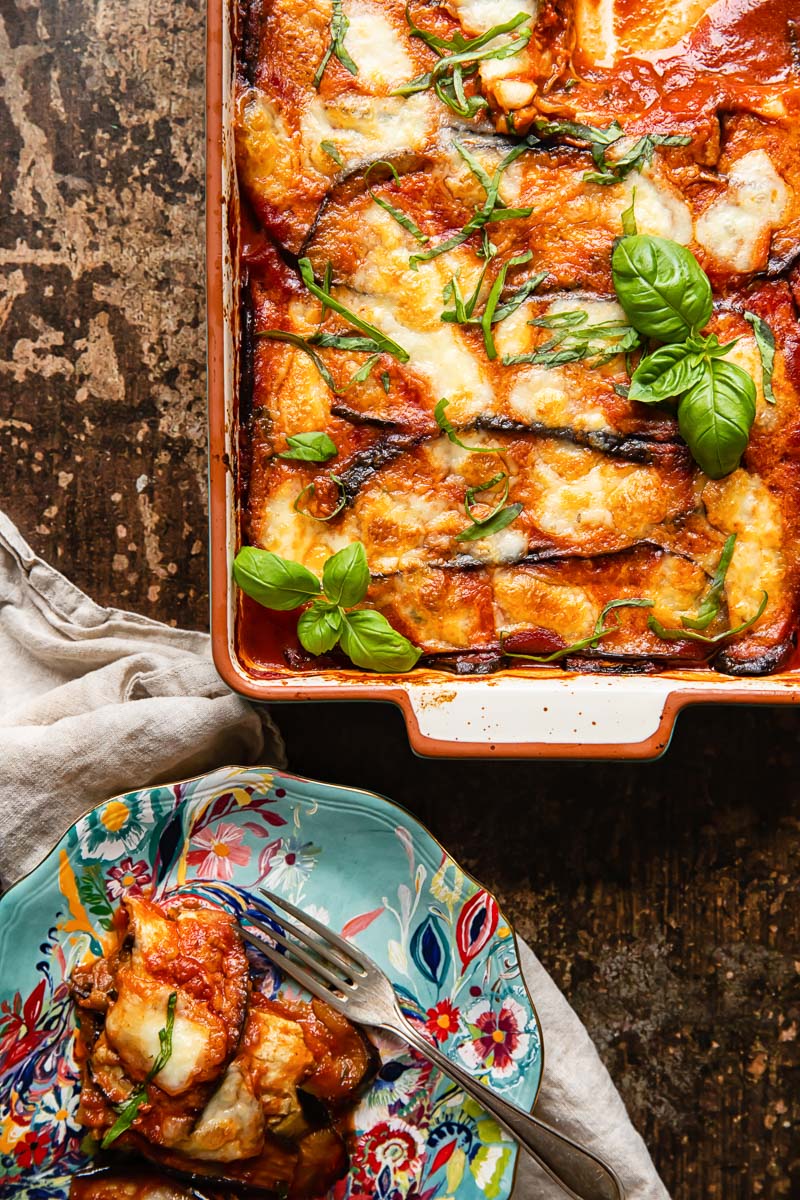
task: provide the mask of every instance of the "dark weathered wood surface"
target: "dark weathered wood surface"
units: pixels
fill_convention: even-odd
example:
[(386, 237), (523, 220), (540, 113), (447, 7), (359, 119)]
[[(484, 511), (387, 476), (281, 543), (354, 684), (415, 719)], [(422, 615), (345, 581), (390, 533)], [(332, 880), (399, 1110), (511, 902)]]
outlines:
[[(684, 715), (668, 756), (652, 765), (483, 764), (422, 762), (410, 755), (399, 714), (381, 706), (306, 706), (278, 711), (296, 771), (387, 792), (419, 814), (462, 862), (495, 891), (586, 1021), (676, 1197), (694, 1200), (800, 1196), (800, 1150), (797, 1143), (800, 938), (800, 713), (765, 710), (695, 710)], [(200, 5), (182, 0), (133, 0), (117, 5), (81, 0), (2, 0), (0, 15), (0, 501), (36, 548), (98, 599), (199, 628), (207, 621), (206, 549), (202, 146), (204, 33)]]

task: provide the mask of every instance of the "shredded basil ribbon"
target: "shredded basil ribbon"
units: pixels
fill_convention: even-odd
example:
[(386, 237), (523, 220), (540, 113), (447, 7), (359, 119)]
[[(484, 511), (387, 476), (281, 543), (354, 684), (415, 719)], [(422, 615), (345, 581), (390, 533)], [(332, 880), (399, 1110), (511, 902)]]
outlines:
[(605, 621), (609, 613), (616, 609), (629, 607), (636, 608), (649, 608), (654, 604), (651, 600), (639, 598), (619, 599), (611, 601), (604, 606), (597, 620), (592, 634), (546, 656), (538, 656), (512, 652), (506, 649), (501, 635), (501, 651), (508, 657), (544, 664), (556, 662), (583, 649), (596, 647), (600, 640), (619, 629), (620, 625), (619, 620), (606, 626)]
[(537, 133), (544, 138), (562, 136), (587, 145), (590, 150), (596, 170), (584, 173), (583, 181), (606, 185), (614, 185), (625, 179), (631, 172), (651, 163), (657, 146), (689, 145), (692, 139), (687, 135), (668, 135), (649, 133), (636, 140), (632, 146), (618, 158), (611, 160), (607, 158), (607, 150), (625, 136), (625, 131), (616, 119), (604, 129), (587, 124), (566, 120), (552, 120), (541, 118), (534, 123)]
[[(368, 187), (369, 193), (375, 203), (391, 215), (398, 224), (413, 236), (418, 241), (424, 244), (430, 240), (428, 236), (424, 234), (411, 217), (385, 199), (376, 195), (374, 191)], [(400, 183), (400, 176), (393, 164), (386, 160), (380, 160), (371, 164), (364, 176), (364, 181), (366, 185), (370, 174), (378, 166), (388, 167), (392, 174), (395, 182)]]
[(164, 1067), (171, 1057), (177, 993), (173, 992), (169, 997), (167, 1005), (167, 1018), (165, 1027), (159, 1031), (160, 1050), (143, 1083), (137, 1086), (119, 1111), (116, 1121), (106, 1133), (101, 1142), (101, 1149), (106, 1149), (124, 1132), (132, 1125), (137, 1116), (140, 1107), (147, 1100), (147, 1086)]
[(358, 68), (347, 51), (344, 43), (350, 20), (344, 14), (342, 0), (332, 0), (332, 14), (330, 26), (330, 42), (313, 78), (313, 85), (315, 89), (319, 88), (323, 76), (331, 57), (335, 56), (352, 75), (358, 74)]
[(338, 500), (336, 505), (330, 513), (324, 516), (318, 516), (300, 507), (305, 497), (313, 498), (316, 493), (316, 484), (313, 480), (303, 488), (296, 498), (293, 505), (294, 511), (301, 515), (320, 522), (326, 522), (331, 520), (343, 510), (347, 502), (347, 497), (343, 482), (339, 476), (329, 473), (329, 480), (337, 485), (338, 493)]
[(464, 87), (464, 79), (475, 75), (482, 61), (505, 59), (519, 54), (527, 45), (532, 35), (532, 23), (517, 36), (498, 46), (486, 49), (495, 39), (506, 33), (511, 33), (530, 20), (529, 14), (522, 12), (507, 22), (496, 25), (476, 38), (466, 39), (458, 32), (450, 39), (443, 39), (418, 27), (413, 20), (407, 4), (405, 12), (411, 35), (421, 40), (440, 57), (433, 69), (413, 79), (395, 90), (390, 94), (407, 96), (432, 88), (439, 99), (458, 115), (470, 119), (481, 109), (488, 107), (486, 99), (479, 95), (467, 96)]
[(440, 244), (422, 253), (412, 255), (408, 261), (412, 269), (417, 269), (419, 263), (429, 261), (465, 242), (473, 233), (483, 230), (488, 223), (528, 217), (533, 211), (531, 207), (517, 208), (498, 207), (499, 188), (504, 171), (522, 154), (530, 148), (525, 142), (517, 146), (502, 159), (491, 179), (470, 151), (456, 141), (455, 147), (487, 194), (483, 205), (459, 232)]

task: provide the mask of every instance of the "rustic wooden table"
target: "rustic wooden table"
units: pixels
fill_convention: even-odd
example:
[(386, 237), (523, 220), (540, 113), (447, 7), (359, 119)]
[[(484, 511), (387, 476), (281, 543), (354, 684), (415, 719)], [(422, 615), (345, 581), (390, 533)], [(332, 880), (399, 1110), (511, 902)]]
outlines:
[[(307, 706), (278, 710), (294, 770), (387, 792), (420, 815), (463, 863), (493, 889), (588, 1025), (671, 1191), (684, 1200), (800, 1197), (799, 1101), (800, 843), (800, 712), (693, 710), (682, 716), (673, 746), (662, 760), (649, 766), (422, 762), (410, 754), (399, 713), (381, 706)], [(203, 243), (203, 12), (189, 0), (133, 0), (114, 6), (95, 0), (4, 0), (0, 8), (0, 441), (0, 502), (37, 549), (97, 599), (179, 624), (207, 626)]]

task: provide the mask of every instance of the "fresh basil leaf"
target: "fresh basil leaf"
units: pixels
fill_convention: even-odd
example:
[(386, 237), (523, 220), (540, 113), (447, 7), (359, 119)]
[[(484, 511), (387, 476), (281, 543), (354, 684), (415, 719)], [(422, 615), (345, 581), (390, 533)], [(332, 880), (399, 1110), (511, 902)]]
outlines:
[(329, 601), (347, 608), (357, 605), (364, 599), (370, 582), (370, 576), (365, 548), (360, 541), (356, 541), (327, 559), (324, 565), (322, 582), (324, 593)]
[(761, 360), (762, 374), (762, 386), (765, 400), (772, 405), (776, 403), (772, 383), (776, 345), (774, 336), (768, 323), (757, 315), (749, 311), (744, 311), (743, 316), (753, 328)]
[(335, 144), (327, 139), (320, 142), (320, 146), (322, 149), (338, 166), (343, 168), (345, 164)]
[(695, 460), (703, 471), (713, 479), (719, 479), (735, 470), (747, 445), (756, 410), (756, 389), (750, 376), (736, 365), (724, 359), (713, 358), (703, 363), (702, 376), (680, 401), (678, 409), (679, 429)]
[(390, 391), (391, 381), (389, 373), (384, 370), (381, 374), (381, 382), (384, 392), (388, 395)]
[(310, 293), (321, 300), (328, 308), (342, 316), (354, 327), (374, 340), (379, 350), (390, 354), (401, 362), (407, 362), (410, 356), (404, 349), (374, 326), (360, 318), (345, 307), (342, 303), (335, 299), (315, 282), (312, 265), (308, 258), (300, 258), (298, 264), (302, 278)]
[(322, 588), (317, 577), (303, 565), (260, 548), (248, 546), (239, 551), (233, 563), (233, 576), (239, 588), (250, 597), (265, 607), (280, 611), (287, 611), (298, 607), (319, 593)]
[(504, 287), (508, 270), (513, 267), (527, 263), (532, 257), (532, 252), (529, 250), (521, 254), (510, 258), (507, 262), (503, 264), (491, 288), (481, 322), (487, 358), (491, 361), (497, 359), (497, 352), (492, 327), (502, 291)]
[(331, 57), (335, 56), (352, 75), (358, 74), (358, 68), (347, 51), (344, 43), (350, 20), (343, 13), (343, 0), (332, 0), (332, 14), (330, 26), (330, 42), (313, 78), (313, 85), (315, 89), (319, 88), (323, 76)]
[[(376, 195), (374, 191), (368, 187), (369, 193), (375, 203), (385, 211), (389, 213), (397, 223), (421, 243), (426, 243), (431, 239), (423, 233), (411, 217), (385, 199)], [(371, 171), (380, 166), (388, 167), (396, 182), (400, 182), (400, 176), (393, 164), (385, 160), (380, 160), (371, 164), (364, 176), (364, 181), (366, 185)]]
[(277, 457), (282, 459), (315, 462), (324, 462), (333, 457), (338, 453), (336, 445), (327, 433), (314, 431), (287, 436), (288, 450), (278, 454)]
[(762, 615), (768, 602), (768, 593), (763, 590), (761, 601), (755, 614), (750, 618), (739, 625), (712, 636), (708, 636), (689, 628), (671, 628), (663, 626), (653, 615), (648, 618), (648, 627), (660, 638), (664, 640), (676, 641), (687, 640), (709, 645), (715, 645), (731, 637), (746, 631), (754, 625)]
[(159, 1032), (159, 1052), (143, 1083), (137, 1086), (120, 1110), (117, 1119), (106, 1133), (101, 1142), (101, 1149), (106, 1149), (124, 1132), (132, 1125), (142, 1104), (147, 1100), (147, 1086), (164, 1067), (172, 1056), (172, 1044), (177, 996), (173, 991), (168, 998), (166, 1025)]
[(490, 517), (483, 521), (474, 523), (456, 536), (455, 540), (461, 542), (478, 540), (493, 535), (510, 525), (520, 514), (523, 510), (523, 504), (518, 502), (493, 513)]
[(737, 535), (733, 533), (726, 539), (720, 559), (709, 587), (699, 607), (695, 617), (681, 616), (681, 622), (684, 627), (696, 630), (705, 630), (719, 614), (721, 607), (726, 575), (732, 559)]
[(324, 516), (319, 516), (301, 507), (305, 497), (313, 498), (316, 494), (316, 482), (312, 481), (302, 489), (296, 498), (293, 507), (298, 514), (320, 522), (326, 522), (331, 520), (343, 510), (347, 502), (347, 495), (342, 481), (337, 475), (330, 473), (329, 480), (337, 485), (338, 493), (338, 502), (331, 512)]
[(343, 651), (356, 666), (385, 673), (399, 673), (411, 670), (420, 658), (422, 651), (394, 629), (383, 615), (372, 609), (359, 609), (344, 615), (340, 640)]
[(617, 296), (630, 322), (640, 333), (663, 342), (683, 341), (706, 325), (712, 313), (712, 294), (708, 278), (691, 252), (679, 244), (662, 238), (639, 234), (621, 238), (612, 253), (612, 275)]
[(434, 408), (434, 417), (441, 431), (445, 433), (451, 443), (458, 446), (462, 449), (474, 453), (487, 453), (498, 454), (503, 453), (502, 447), (476, 447), (465, 444), (459, 437), (455, 428), (446, 416), (445, 411), (450, 402), (447, 398), (442, 398)]
[(297, 630), (298, 638), (303, 648), (313, 655), (324, 654), (332, 650), (339, 640), (345, 615), (337, 604), (330, 605), (316, 599), (311, 606), (302, 613), (298, 621)]
[(690, 351), (685, 343), (672, 343), (661, 347), (653, 353), (642, 359), (632, 377), (629, 393), (629, 399), (650, 404), (659, 403), (685, 392), (703, 377), (704, 364), (697, 354)]
[(601, 639), (620, 628), (620, 621), (606, 625), (606, 619), (609, 613), (619, 608), (648, 608), (654, 606), (650, 599), (634, 598), (630, 599), (616, 599), (606, 604), (599, 615), (592, 634), (546, 656), (540, 656), (511, 652), (502, 645), (504, 635), (501, 635), (501, 648), (506, 657), (521, 659), (542, 664), (553, 663), (586, 648), (595, 648)]

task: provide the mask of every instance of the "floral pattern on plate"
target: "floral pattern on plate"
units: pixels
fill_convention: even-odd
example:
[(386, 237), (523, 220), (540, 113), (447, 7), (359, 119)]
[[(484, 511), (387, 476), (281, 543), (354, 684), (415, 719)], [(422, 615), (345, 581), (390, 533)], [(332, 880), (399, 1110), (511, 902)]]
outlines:
[[(49, 857), (0, 901), (0, 1179), (4, 1196), (28, 1200), (64, 1200), (71, 1173), (87, 1161), (76, 1119), (78, 1073), (73, 1055), (73, 1015), (66, 982), (75, 964), (102, 952), (116, 906), (125, 894), (151, 893), (157, 899), (182, 886), (245, 913), (255, 889), (264, 884), (356, 942), (391, 976), (406, 1014), (433, 1041), (480, 1079), (526, 1109), (532, 1107), (541, 1077), (540, 1030), (520, 972), (513, 936), (493, 897), (468, 877), (411, 815), (382, 797), (255, 768), (227, 768), (195, 780), (129, 793), (99, 806), (72, 827)], [(513, 1184), (516, 1148), (479, 1106), (400, 1041), (375, 1034), (382, 1067), (357, 1107), (350, 1172), (332, 1191), (329, 1200), (435, 1200), (507, 1200)], [(253, 951), (254, 986), (269, 995), (297, 989)]]

